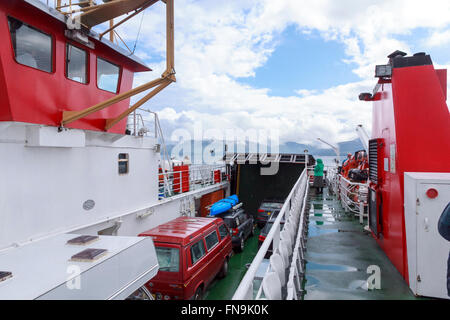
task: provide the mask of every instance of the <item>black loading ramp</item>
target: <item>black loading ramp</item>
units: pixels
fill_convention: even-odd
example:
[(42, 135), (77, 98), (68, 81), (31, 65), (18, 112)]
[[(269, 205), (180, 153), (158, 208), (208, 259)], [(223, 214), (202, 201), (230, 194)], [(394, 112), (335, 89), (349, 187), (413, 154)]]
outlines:
[[(231, 180), (231, 194), (237, 194), (247, 213), (254, 215), (256, 214), (261, 202), (265, 199), (279, 199), (284, 200), (289, 194), (305, 167), (305, 154), (279, 154), (275, 155), (265, 154), (265, 155), (242, 153), (240, 154), (236, 153), (234, 154), (227, 154), (226, 160)], [(270, 161), (278, 164), (278, 169), (275, 174), (267, 175), (263, 175), (261, 171), (264, 168), (269, 169), (270, 165), (265, 164)], [(313, 156), (308, 155), (308, 166), (315, 166), (315, 160)]]

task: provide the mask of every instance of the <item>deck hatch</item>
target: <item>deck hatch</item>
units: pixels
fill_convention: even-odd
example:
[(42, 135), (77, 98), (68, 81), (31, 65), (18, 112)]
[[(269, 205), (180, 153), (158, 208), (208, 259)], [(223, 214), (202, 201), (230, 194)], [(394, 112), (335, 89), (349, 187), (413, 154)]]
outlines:
[(98, 249), (90, 248), (82, 251), (76, 254), (71, 257), (71, 261), (84, 262), (92, 262), (99, 259), (105, 255), (106, 255), (107, 251), (106, 249)]
[(72, 245), (86, 245), (98, 240), (99, 238), (100, 237), (96, 236), (83, 235), (69, 240), (68, 239), (67, 244)]
[(4, 281), (12, 277), (12, 273), (7, 271), (0, 271), (0, 282)]

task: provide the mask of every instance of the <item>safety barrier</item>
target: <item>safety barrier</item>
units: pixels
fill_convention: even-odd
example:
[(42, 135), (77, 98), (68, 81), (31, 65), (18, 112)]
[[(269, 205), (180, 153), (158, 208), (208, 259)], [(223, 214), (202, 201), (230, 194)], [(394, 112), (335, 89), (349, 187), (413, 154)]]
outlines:
[(341, 175), (338, 175), (339, 183), (339, 195), (341, 202), (342, 206), (347, 212), (349, 211), (353, 213), (358, 216), (361, 224), (365, 223), (363, 219), (368, 217), (368, 206), (367, 202), (368, 196), (368, 183), (360, 183), (352, 182), (345, 178)]
[(223, 177), (226, 171), (225, 165), (187, 165), (185, 166), (174, 166), (173, 171), (164, 171), (160, 169), (158, 182), (159, 184), (159, 200), (178, 194), (196, 190), (209, 186), (220, 183), (224, 181)]
[[(300, 299), (302, 291), (301, 285), (304, 275), (305, 259), (304, 257), (308, 215), (306, 211), (309, 186), (307, 170), (304, 170), (287, 198), (270, 231), (241, 282), (232, 299), (235, 300), (256, 300), (267, 299), (271, 300)], [(265, 258), (271, 244), (274, 249), (270, 259)], [(281, 220), (285, 221), (283, 229), (281, 227)]]

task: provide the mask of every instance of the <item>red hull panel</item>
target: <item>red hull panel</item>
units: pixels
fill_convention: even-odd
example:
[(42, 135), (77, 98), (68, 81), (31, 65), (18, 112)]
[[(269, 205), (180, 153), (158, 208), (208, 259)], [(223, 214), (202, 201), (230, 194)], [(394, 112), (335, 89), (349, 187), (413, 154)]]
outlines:
[[(79, 44), (75, 44), (89, 52), (88, 65), (88, 84), (83, 84), (67, 79), (65, 75), (66, 42), (74, 43), (64, 36), (65, 24), (53, 17), (36, 8), (21, 1), (12, 1), (8, 0), (0, 2), (0, 33), (5, 41), (0, 48), (0, 121), (13, 121), (58, 126), (61, 122), (63, 110), (82, 110), (115, 96), (116, 94), (102, 90), (97, 87), (96, 63), (97, 57), (101, 57), (113, 63), (121, 66), (121, 71), (118, 94), (132, 89), (133, 77), (136, 66), (122, 55), (100, 42), (95, 40), (95, 49), (90, 49)], [(15, 60), (8, 24), (7, 16), (16, 18), (52, 36), (53, 40), (53, 72), (49, 73), (18, 64)], [(123, 101), (70, 124), (66, 127), (81, 129), (103, 131), (106, 119), (116, 117), (129, 107), (129, 99)], [(125, 134), (126, 118), (112, 128), (108, 132)]]
[(442, 84), (446, 82), (443, 71), (437, 72), (432, 65), (393, 69), (392, 83), (382, 84), (375, 98), (373, 113), (373, 119), (372, 138), (384, 138), (383, 152), (389, 160), (389, 169), (381, 172), (381, 183), (377, 186), (382, 195), (382, 235), (377, 241), (401, 274), (408, 282), (407, 249), (406, 244), (404, 202), (404, 172), (450, 172), (450, 162), (445, 159), (450, 159), (450, 118), (446, 100), (446, 92), (442, 88)]

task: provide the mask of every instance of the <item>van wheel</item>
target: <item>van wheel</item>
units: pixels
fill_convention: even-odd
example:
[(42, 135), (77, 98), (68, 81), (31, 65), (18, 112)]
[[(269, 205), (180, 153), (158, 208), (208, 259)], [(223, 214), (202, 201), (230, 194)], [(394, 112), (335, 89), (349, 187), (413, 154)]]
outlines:
[(194, 300), (202, 300), (202, 289), (200, 286), (196, 291), (194, 295)]
[(226, 276), (228, 272), (228, 259), (225, 259), (220, 272), (219, 274), (219, 278), (222, 278), (226, 277)]

